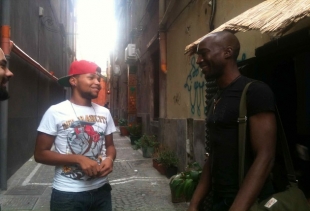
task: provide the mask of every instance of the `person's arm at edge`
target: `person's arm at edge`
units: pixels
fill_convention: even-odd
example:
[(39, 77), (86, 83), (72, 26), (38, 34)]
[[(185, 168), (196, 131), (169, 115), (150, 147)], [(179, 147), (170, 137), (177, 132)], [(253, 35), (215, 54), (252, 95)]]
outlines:
[(188, 211), (194, 211), (198, 210), (198, 207), (200, 203), (209, 191), (210, 187), (211, 179), (211, 163), (209, 156), (206, 160), (204, 165), (203, 168), (199, 182), (196, 188), (189, 205)]
[(276, 131), (277, 129), (276, 124), (276, 120), (275, 116), (273, 112), (263, 112), (252, 116), (249, 118), (250, 132), (250, 138), (252, 149), (254, 153), (255, 157), (254, 161), (245, 177), (243, 182), (237, 195), (229, 211), (245, 211), (249, 209), (255, 201), (263, 186), (273, 166), (275, 153), (276, 141)]
[(88, 176), (92, 176), (96, 175), (99, 169), (97, 162), (90, 159), (82, 155), (66, 154), (61, 154), (50, 150), (54, 142), (55, 138), (55, 136), (40, 132), (38, 132), (34, 154), (35, 161), (43, 164), (56, 166), (61, 165), (69, 165), (76, 164), (80, 165), (82, 169)]

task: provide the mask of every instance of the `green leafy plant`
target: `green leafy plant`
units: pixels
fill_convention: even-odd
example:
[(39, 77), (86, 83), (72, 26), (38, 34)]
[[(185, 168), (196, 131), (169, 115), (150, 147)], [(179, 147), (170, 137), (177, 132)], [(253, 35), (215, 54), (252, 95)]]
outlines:
[(178, 158), (175, 152), (170, 150), (164, 149), (160, 151), (159, 151), (158, 155), (158, 159), (159, 163), (161, 163), (165, 166), (167, 167), (172, 166), (176, 166), (176, 167), (178, 166), (178, 162), (179, 162)]
[(135, 123), (136, 124), (131, 124), (128, 126), (128, 130), (131, 136), (141, 136), (142, 131), (142, 127), (141, 124)]
[(128, 122), (127, 123), (127, 119), (122, 118), (118, 120), (119, 126), (127, 126)]
[(153, 147), (155, 148), (159, 146), (159, 142), (157, 140), (155, 135), (148, 135), (144, 134), (139, 140), (135, 141), (135, 149), (138, 149), (146, 147)]
[(187, 202), (191, 199), (194, 192), (196, 188), (200, 178), (202, 171), (202, 167), (201, 169), (200, 165), (196, 162), (190, 164), (186, 167), (185, 171), (171, 177), (169, 185), (171, 190), (171, 192), (175, 192), (176, 197), (180, 197), (184, 196)]

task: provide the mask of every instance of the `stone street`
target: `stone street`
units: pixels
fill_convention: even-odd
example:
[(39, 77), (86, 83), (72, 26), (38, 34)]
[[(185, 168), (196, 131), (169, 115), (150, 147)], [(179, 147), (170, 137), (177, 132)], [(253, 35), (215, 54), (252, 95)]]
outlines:
[[(117, 153), (117, 157), (114, 163), (114, 170), (109, 176), (109, 180), (112, 187), (112, 195), (113, 211), (125, 211), (135, 210), (148, 211), (159, 210), (172, 211), (176, 210), (181, 211), (187, 209), (188, 203), (172, 203), (169, 186), (169, 179), (159, 173), (152, 166), (152, 158), (143, 158), (141, 150), (133, 150), (128, 137), (119, 135), (119, 131), (113, 135)], [(1, 211), (12, 210), (35, 210), (48, 211), (54, 172), (54, 167), (36, 163), (32, 157), (8, 180), (8, 187), (7, 191), (1, 191), (0, 201), (1, 207)]]

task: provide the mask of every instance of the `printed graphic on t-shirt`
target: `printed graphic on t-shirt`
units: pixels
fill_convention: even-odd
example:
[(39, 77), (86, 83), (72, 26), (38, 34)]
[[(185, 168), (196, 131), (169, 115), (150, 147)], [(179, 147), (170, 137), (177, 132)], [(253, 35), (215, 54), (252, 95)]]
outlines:
[[(98, 122), (106, 124), (106, 118), (93, 115), (86, 115), (85, 118), (79, 117), (79, 121), (70, 120), (65, 122), (62, 126), (68, 131), (67, 138), (67, 154), (76, 154), (83, 155), (91, 159), (97, 161), (99, 165), (102, 161), (102, 157), (105, 157), (104, 134), (104, 129), (99, 126)], [(72, 166), (64, 166), (61, 175), (76, 180), (91, 180), (92, 178), (86, 175), (82, 170), (79, 165), (74, 165)]]

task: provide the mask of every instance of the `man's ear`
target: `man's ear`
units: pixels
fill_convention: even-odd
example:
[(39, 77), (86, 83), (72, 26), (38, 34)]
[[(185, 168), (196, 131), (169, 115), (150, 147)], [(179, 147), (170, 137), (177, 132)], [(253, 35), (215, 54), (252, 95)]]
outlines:
[(75, 77), (70, 77), (69, 80), (69, 84), (70, 82), (71, 86), (74, 86), (72, 87), (76, 86), (77, 81)]
[(225, 59), (228, 58), (233, 57), (233, 48), (230, 46), (226, 47), (226, 48), (224, 52), (224, 55)]

